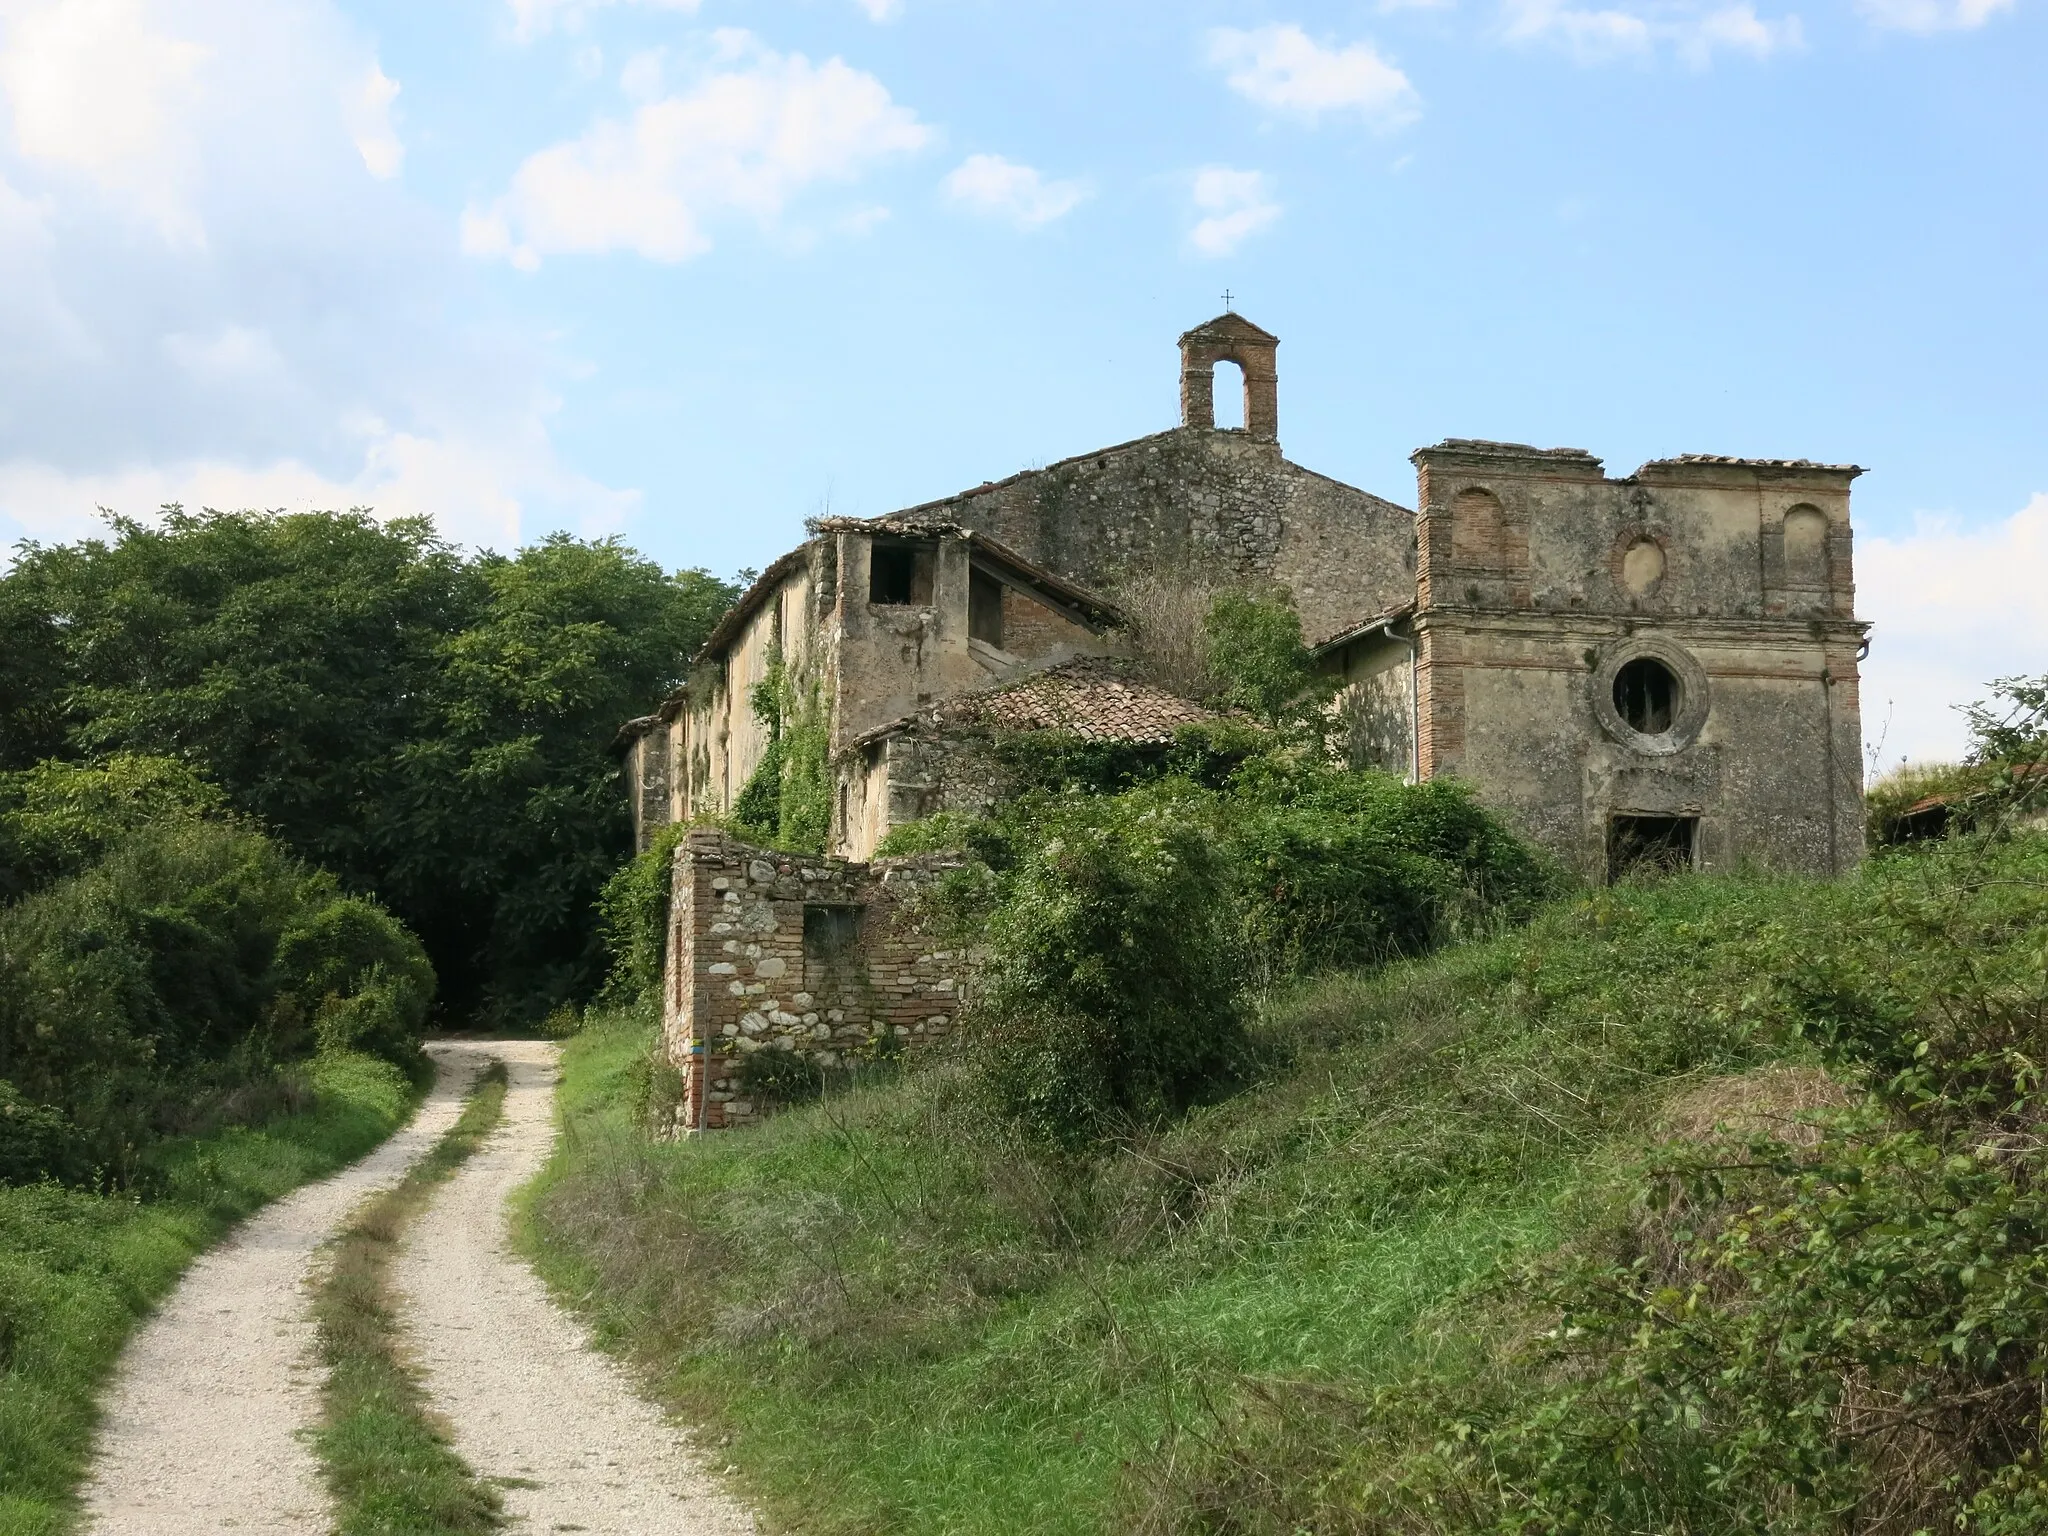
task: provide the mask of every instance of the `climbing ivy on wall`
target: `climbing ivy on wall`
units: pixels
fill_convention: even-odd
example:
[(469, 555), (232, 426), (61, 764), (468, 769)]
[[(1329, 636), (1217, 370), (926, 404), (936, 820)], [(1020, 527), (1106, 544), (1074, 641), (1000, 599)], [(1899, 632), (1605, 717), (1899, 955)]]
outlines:
[(793, 852), (824, 853), (830, 826), (829, 734), (821, 682), (805, 670), (791, 668), (779, 647), (770, 653), (765, 677), (750, 690), (749, 703), (755, 717), (769, 729), (769, 747), (735, 800), (729, 823), (738, 834)]

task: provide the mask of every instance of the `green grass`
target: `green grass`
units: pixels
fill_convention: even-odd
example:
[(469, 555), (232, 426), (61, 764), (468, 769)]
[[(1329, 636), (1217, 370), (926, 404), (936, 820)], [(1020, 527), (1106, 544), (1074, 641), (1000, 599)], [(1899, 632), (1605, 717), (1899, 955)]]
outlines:
[(1839, 884), (1742, 876), (1610, 890), (1559, 903), (1524, 930), (1368, 975), (1334, 975), (1267, 1002), (1260, 1030), (1276, 1066), (1261, 1085), (1111, 1155), (1085, 1162), (1034, 1157), (974, 1116), (943, 1066), (788, 1113), (756, 1131), (651, 1145), (633, 1123), (653, 1027), (643, 1016), (600, 1019), (566, 1047), (559, 1152), (528, 1198), (525, 1238), (547, 1276), (679, 1411), (707, 1425), (746, 1492), (788, 1530), (972, 1534), (1240, 1528), (1177, 1522), (1217, 1456), (1271, 1397), (1328, 1391), (1354, 1404), (1420, 1373), (1467, 1380), (1486, 1372), (1502, 1264), (1552, 1250), (1613, 1201), (1673, 1098), (1771, 1063), (1810, 1061), (1777, 988), (1819, 965), (1878, 967), (1899, 944), (1881, 916), (1903, 892), (1960, 876), (1930, 855), (1887, 861)]
[(470, 1536), (500, 1527), (502, 1502), (497, 1490), (481, 1482), (452, 1449), (444, 1432), (431, 1416), (417, 1375), (402, 1359), (387, 1271), (405, 1229), (439, 1187), (482, 1143), (501, 1120), (508, 1076), (503, 1062), (495, 1062), (484, 1075), (456, 1123), (396, 1187), (370, 1200), (339, 1235), (314, 1308), (328, 1379), (325, 1392), (326, 1422), (315, 1442), (337, 1503), (339, 1536)]
[(97, 1417), (95, 1403), (131, 1330), (177, 1280), (191, 1260), (231, 1226), (274, 1198), (343, 1167), (376, 1146), (412, 1113), (418, 1093), (396, 1068), (366, 1056), (335, 1056), (312, 1065), (310, 1104), (258, 1126), (234, 1128), (160, 1148), (152, 1158), (160, 1172), (148, 1199), (52, 1186), (0, 1187), (0, 1536), (39, 1536), (71, 1529)]

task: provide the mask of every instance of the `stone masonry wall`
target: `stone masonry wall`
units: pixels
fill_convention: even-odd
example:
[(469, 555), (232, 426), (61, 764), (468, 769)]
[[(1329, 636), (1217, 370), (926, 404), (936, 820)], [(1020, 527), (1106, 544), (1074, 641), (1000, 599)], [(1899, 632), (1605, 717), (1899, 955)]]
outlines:
[(677, 848), (664, 991), (664, 1049), (682, 1081), (674, 1131), (715, 1130), (757, 1123), (767, 1107), (748, 1090), (747, 1060), (763, 1052), (787, 1052), (829, 1070), (863, 1059), (935, 1043), (950, 1034), (960, 999), (963, 965), (960, 952), (937, 947), (919, 930), (917, 895), (956, 861), (931, 857), (859, 863), (759, 849), (720, 831), (689, 832)]
[(1119, 577), (1139, 573), (1201, 572), (1229, 581), (1273, 581), (1290, 589), (1311, 644), (1414, 597), (1414, 517), (1405, 508), (1290, 463), (1275, 445), (1237, 431), (1182, 428), (1093, 452), (912, 510), (984, 532), (1036, 564), (1113, 598)]

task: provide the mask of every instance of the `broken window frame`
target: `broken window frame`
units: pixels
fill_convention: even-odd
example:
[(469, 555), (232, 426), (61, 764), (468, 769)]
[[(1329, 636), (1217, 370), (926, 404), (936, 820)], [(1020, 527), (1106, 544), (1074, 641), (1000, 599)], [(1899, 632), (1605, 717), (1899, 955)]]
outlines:
[(932, 605), (936, 577), (938, 546), (933, 541), (901, 539), (875, 539), (870, 546), (869, 601), (875, 606), (919, 607)]

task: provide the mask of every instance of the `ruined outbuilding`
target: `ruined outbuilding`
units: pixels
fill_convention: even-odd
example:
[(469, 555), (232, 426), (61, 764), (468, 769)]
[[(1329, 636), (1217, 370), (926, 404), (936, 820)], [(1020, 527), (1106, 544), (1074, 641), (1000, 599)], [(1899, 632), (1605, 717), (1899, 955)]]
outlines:
[[(1082, 455), (878, 519), (828, 519), (765, 571), (716, 629), (683, 689), (621, 734), (640, 845), (662, 824), (724, 816), (791, 718), (823, 736), (830, 778), (829, 859), (794, 861), (688, 837), (680, 858), (668, 994), (669, 1041), (703, 1123), (745, 1118), (695, 1063), (757, 1048), (833, 1052), (851, 1024), (813, 1006), (826, 992), (779, 982), (796, 960), (797, 908), (896, 909), (874, 893), (922, 875), (867, 861), (894, 827), (966, 800), (946, 761), (968, 726), (1053, 712), (1139, 742), (1203, 714), (1132, 670), (1131, 596), (1143, 582), (1197, 592), (1232, 585), (1287, 592), (1320, 665), (1343, 685), (1339, 708), (1355, 709), (1371, 760), (1416, 779), (1456, 774), (1530, 838), (1596, 881), (1642, 866), (1713, 869), (1745, 862), (1805, 873), (1837, 873), (1857, 861), (1864, 843), (1858, 667), (1867, 627), (1854, 616), (1849, 465), (1695, 455), (1656, 460), (1619, 479), (1586, 451), (1453, 438), (1417, 451), (1413, 510), (1291, 463), (1279, 448), (1277, 337), (1228, 313), (1182, 336), (1179, 427)], [(782, 949), (712, 928), (760, 890)], [(1241, 430), (1213, 425), (1217, 364), (1237, 365), (1246, 397)], [(951, 1013), (928, 993), (886, 1028), (929, 1038)], [(772, 727), (754, 704), (764, 683), (783, 700)], [(843, 893), (827, 901), (798, 894), (805, 885)], [(949, 965), (918, 949), (911, 968)], [(864, 914), (845, 933), (880, 934)]]

